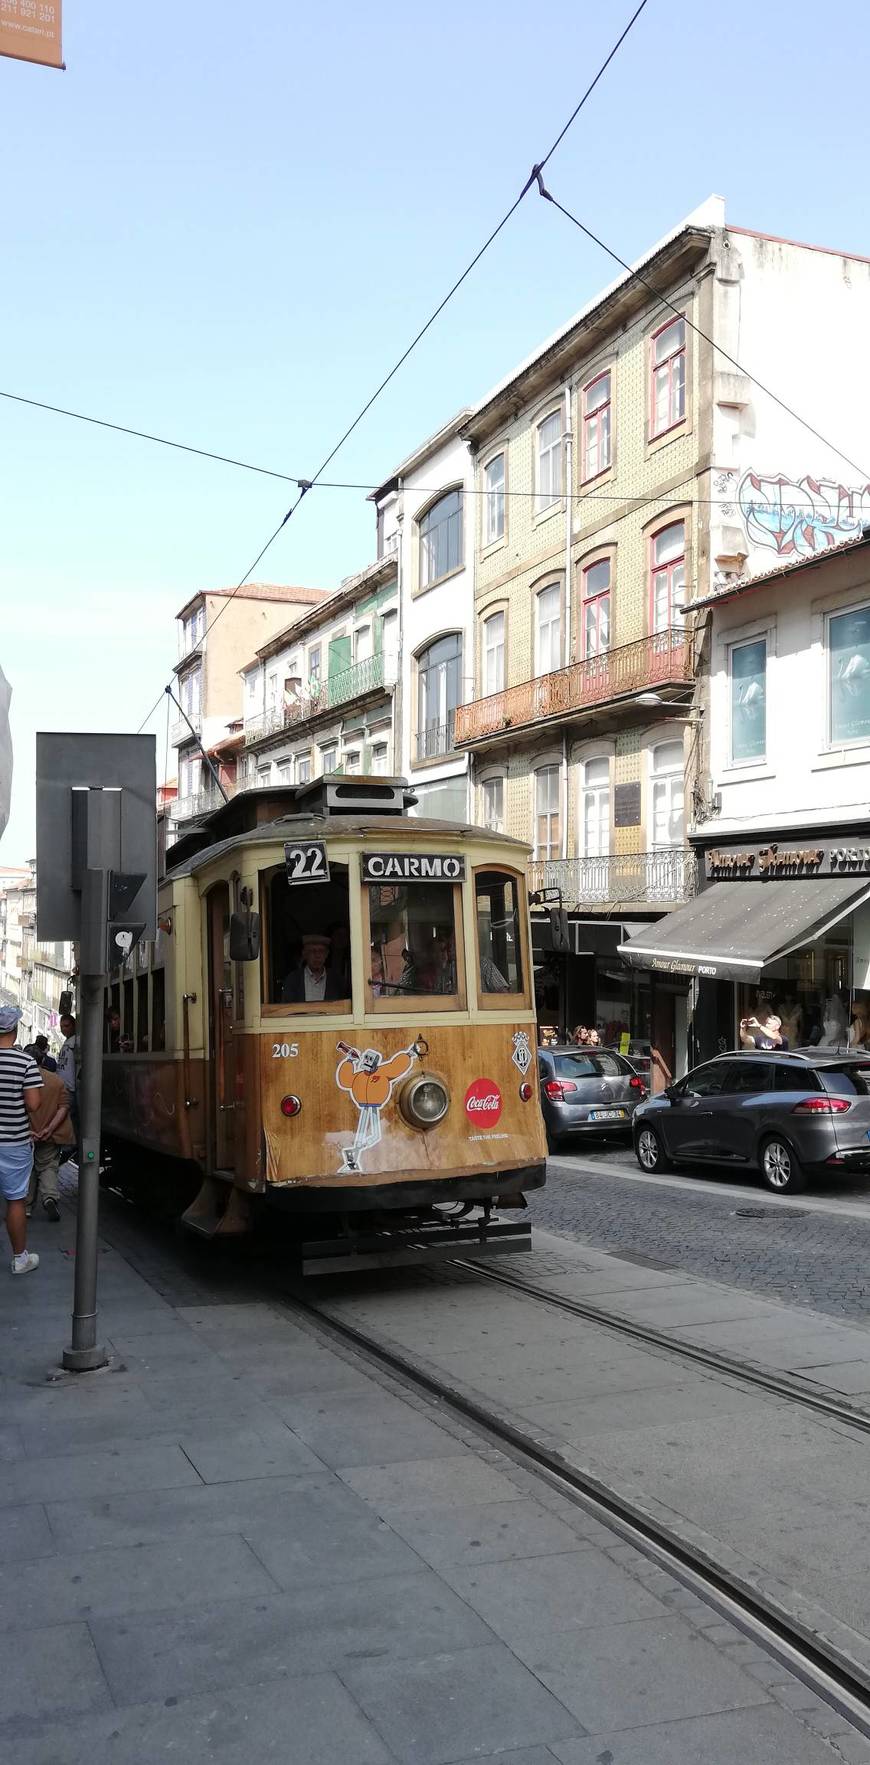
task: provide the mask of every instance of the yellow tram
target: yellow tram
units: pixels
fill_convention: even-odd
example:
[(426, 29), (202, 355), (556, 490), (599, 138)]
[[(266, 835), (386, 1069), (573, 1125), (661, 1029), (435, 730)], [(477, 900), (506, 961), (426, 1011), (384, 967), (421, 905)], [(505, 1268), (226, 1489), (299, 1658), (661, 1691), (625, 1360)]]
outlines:
[(301, 788), (245, 792), (203, 820), (171, 848), (159, 892), (157, 940), (138, 946), (108, 987), (103, 1085), (103, 1133), (111, 1155), (112, 1181), (124, 1186), (168, 1180), (182, 1205), (197, 1182), (184, 1222), (207, 1236), (245, 1232), (265, 1205), (306, 1214), (304, 1272), (454, 1254), (461, 1244), (478, 1252), (527, 1246), (524, 1192), (545, 1180), (545, 1139), (539, 1102), (525, 845), (478, 828), (406, 815), (415, 798), (401, 780), (332, 776)]

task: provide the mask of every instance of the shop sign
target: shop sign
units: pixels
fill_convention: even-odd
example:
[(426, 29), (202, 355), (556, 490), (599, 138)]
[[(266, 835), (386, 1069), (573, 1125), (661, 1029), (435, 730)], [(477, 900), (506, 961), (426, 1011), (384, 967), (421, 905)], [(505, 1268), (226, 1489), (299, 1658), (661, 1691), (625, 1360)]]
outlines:
[(714, 848), (705, 852), (705, 873), (708, 880), (757, 880), (814, 877), (825, 875), (862, 874), (870, 871), (870, 847), (845, 847), (830, 840), (809, 847), (783, 846), (775, 842), (758, 848)]
[(61, 69), (63, 69), (61, 0), (0, 0), (0, 55)]
[(454, 883), (465, 879), (465, 858), (451, 854), (365, 853), (362, 858), (362, 880), (367, 883), (397, 882), (402, 883), (444, 881)]

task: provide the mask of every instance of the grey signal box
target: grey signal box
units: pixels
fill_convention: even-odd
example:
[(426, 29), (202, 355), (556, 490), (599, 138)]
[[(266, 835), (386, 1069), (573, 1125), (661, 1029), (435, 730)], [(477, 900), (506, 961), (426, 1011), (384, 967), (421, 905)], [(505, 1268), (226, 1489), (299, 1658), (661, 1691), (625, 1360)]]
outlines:
[[(101, 871), (113, 877), (106, 903), (106, 920), (135, 928), (137, 936), (152, 939), (156, 936), (156, 741), (152, 735), (53, 733), (36, 734), (37, 932), (40, 939), (81, 941), (83, 933), (82, 894), (85, 871)], [(105, 955), (90, 971), (103, 972), (107, 964)]]

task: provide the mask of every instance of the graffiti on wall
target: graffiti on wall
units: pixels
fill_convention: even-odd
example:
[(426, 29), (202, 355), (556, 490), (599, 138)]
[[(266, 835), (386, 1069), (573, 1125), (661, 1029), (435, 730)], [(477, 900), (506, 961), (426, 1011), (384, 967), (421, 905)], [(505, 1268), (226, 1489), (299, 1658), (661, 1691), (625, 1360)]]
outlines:
[(751, 545), (772, 550), (779, 556), (809, 558), (858, 535), (870, 521), (870, 482), (852, 489), (832, 480), (818, 480), (808, 475), (797, 481), (785, 475), (760, 475), (747, 470), (740, 481), (737, 500)]

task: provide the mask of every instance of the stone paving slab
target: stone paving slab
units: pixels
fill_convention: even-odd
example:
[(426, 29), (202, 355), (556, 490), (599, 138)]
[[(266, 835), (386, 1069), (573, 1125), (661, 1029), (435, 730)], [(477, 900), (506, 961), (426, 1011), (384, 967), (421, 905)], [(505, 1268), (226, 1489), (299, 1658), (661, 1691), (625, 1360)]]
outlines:
[(822, 1757), (835, 1765), (838, 1757), (788, 1713), (770, 1706), (681, 1719), (627, 1731), (599, 1733), (594, 1739), (553, 1742), (553, 1755), (564, 1765), (658, 1765), (818, 1765)]
[[(792, 1765), (829, 1765), (830, 1749), (787, 1702), (797, 1689), (767, 1657), (747, 1661), (739, 1634), (726, 1624), (705, 1641), (714, 1614), (600, 1522), (435, 1403), (409, 1390), (279, 1306), (223, 1298), (228, 1263), (218, 1264), (209, 1305), (207, 1264), (193, 1279), (174, 1239), (159, 1250), (161, 1293), (182, 1296), (177, 1310), (114, 1252), (106, 1283), (123, 1371), (45, 1386), (53, 1328), (72, 1275), (68, 1259), (50, 1260), (43, 1315), (36, 1291), (0, 1290), (0, 1330), (11, 1319), (15, 1372), (3, 1371), (15, 1418), (3, 1417), (0, 1449), (24, 1506), (6, 1507), (0, 1529), (0, 1624), (20, 1673), (0, 1690), (0, 1744), (19, 1765), (137, 1765), (170, 1756), (205, 1765), (457, 1765), (487, 1758), (505, 1765), (549, 1765), (585, 1743), (593, 1721), (609, 1737), (642, 1734), (653, 1765), (661, 1731), (723, 1711), (759, 1720), (757, 1759), (746, 1743), (740, 1765), (782, 1765), (772, 1746), (789, 1723), (799, 1736)], [(397, 1340), (423, 1294), (414, 1340), (437, 1348), (439, 1315), (450, 1312), (450, 1343), (477, 1343), (469, 1364), (485, 1391), (508, 1392), (512, 1353), (529, 1391), (559, 1379), (556, 1396), (578, 1402), (598, 1378), (615, 1401), (629, 1403), (629, 1387), (660, 1403), (674, 1394), (673, 1358), (610, 1342), (593, 1369), (588, 1327), (552, 1318), (539, 1337), (537, 1307), (511, 1300), (504, 1334), (497, 1327), (503, 1296), (403, 1280), (384, 1288)], [(650, 1662), (663, 1686), (653, 1708), (641, 1685)], [(586, 1679), (572, 1666), (571, 1639), (585, 1643)]]

